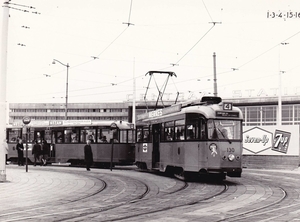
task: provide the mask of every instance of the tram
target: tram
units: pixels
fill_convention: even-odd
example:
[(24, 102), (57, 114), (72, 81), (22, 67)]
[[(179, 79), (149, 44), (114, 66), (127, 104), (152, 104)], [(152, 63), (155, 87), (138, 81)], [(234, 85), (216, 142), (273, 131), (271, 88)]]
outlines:
[(205, 96), (200, 100), (176, 104), (166, 108), (156, 110), (142, 114), (137, 117), (136, 132), (137, 141), (135, 155), (137, 168), (149, 170), (157, 170), (163, 172), (171, 173), (182, 179), (189, 179), (196, 176), (213, 175), (220, 179), (225, 179), (226, 176), (233, 177), (241, 177), (242, 171), (242, 124), (243, 118), (241, 110), (231, 104), (233, 103), (222, 102), (221, 97), (209, 96)]
[(40, 143), (43, 138), (49, 145), (49, 158), (48, 162), (54, 164), (83, 165), (84, 163), (84, 146), (87, 140), (91, 140), (91, 144), (93, 153), (94, 165), (97, 166), (102, 166), (121, 165), (134, 164), (135, 158), (135, 138), (134, 129), (132, 124), (124, 121), (102, 121), (80, 120), (63, 120), (61, 121), (33, 121), (25, 128), (22, 126), (11, 126), (7, 127), (7, 139), (9, 148), (8, 155), (8, 161), (15, 162), (17, 161), (17, 153), (16, 146), (19, 139), (21, 138), (25, 148), (26, 140), (28, 145), (28, 160), (32, 162), (34, 161), (32, 153), (32, 144), (34, 140)]

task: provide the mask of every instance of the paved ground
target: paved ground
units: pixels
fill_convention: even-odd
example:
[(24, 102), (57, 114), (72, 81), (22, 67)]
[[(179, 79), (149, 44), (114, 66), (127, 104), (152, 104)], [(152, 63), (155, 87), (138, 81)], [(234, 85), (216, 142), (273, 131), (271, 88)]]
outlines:
[[(27, 209), (32, 213), (32, 206), (36, 207), (37, 206), (45, 207), (45, 203), (54, 203), (58, 204), (67, 201), (72, 201), (72, 194), (76, 193), (76, 198), (81, 195), (84, 196), (94, 192), (95, 184), (98, 182), (91, 177), (88, 177), (89, 173), (83, 168), (74, 168), (68, 167), (68, 170), (81, 171), (85, 173), (68, 173), (54, 170), (58, 167), (48, 166), (44, 167), (38, 166), (35, 167), (30, 165), (27, 173), (25, 167), (21, 167), (16, 165), (7, 165), (6, 172), (7, 181), (0, 184), (0, 217), (6, 217), (13, 214), (18, 209)], [(300, 170), (298, 169), (288, 172), (291, 173), (300, 174)], [(35, 214), (39, 214), (38, 208)]]
[[(88, 178), (83, 175), (60, 172), (49, 170), (54, 167), (48, 166), (44, 167), (38, 166), (35, 167), (31, 165), (28, 168), (28, 172), (26, 172), (25, 166), (23, 167), (15, 165), (8, 165), (6, 169), (6, 177), (7, 181), (0, 183), (0, 215), (13, 208), (22, 207), (29, 207), (51, 201), (63, 201), (64, 198), (72, 196), (71, 194), (75, 192), (80, 195), (80, 194), (84, 195), (88, 192), (93, 192), (92, 188), (94, 185), (94, 181), (90, 178)], [(83, 167), (81, 171), (86, 171)]]

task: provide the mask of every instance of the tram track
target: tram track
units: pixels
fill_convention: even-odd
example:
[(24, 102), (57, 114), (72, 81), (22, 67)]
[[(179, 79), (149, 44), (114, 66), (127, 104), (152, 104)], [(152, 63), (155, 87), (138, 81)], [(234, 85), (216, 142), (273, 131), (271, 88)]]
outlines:
[[(140, 172), (133, 170), (116, 169), (112, 171), (100, 169), (94, 169), (89, 173), (80, 168), (50, 168), (38, 168), (42, 172), (35, 175), (47, 175), (48, 170), (56, 179), (55, 170), (61, 175), (71, 174), (68, 178), (74, 178), (74, 180), (62, 180), (60, 186), (57, 181), (34, 178), (33, 186), (37, 187), (36, 183), (42, 183), (43, 188), (47, 184), (55, 183), (52, 188), (66, 190), (70, 184), (74, 184), (77, 190), (64, 194), (60, 197), (54, 196), (37, 205), (25, 205), (21, 207), (17, 205), (4, 212), (0, 210), (0, 221), (7, 221), (131, 221), (164, 220), (160, 218), (169, 218), (171, 214), (177, 219), (204, 221), (268, 221), (272, 220), (279, 221), (284, 221), (285, 216), (291, 212), (297, 217), (297, 212), (300, 216), (300, 203), (299, 199), (300, 191), (294, 184), (300, 181), (300, 176), (275, 172), (246, 171), (242, 178), (230, 178), (221, 182), (206, 181), (196, 181), (188, 182), (154, 173)], [(29, 188), (24, 192), (30, 192)]]
[[(283, 200), (287, 198), (287, 193), (283, 188), (279, 188), (281, 189), (283, 194), (281, 198), (267, 205), (266, 205), (259, 207), (237, 214), (227, 217), (221, 220), (215, 221), (217, 222), (226, 221), (230, 222), (237, 221), (242, 221), (246, 219), (257, 218), (258, 216), (273, 212), (278, 210), (278, 208), (274, 209), (275, 208), (277, 204), (281, 203)], [(299, 207), (299, 204), (298, 205)]]
[[(49, 202), (44, 203), (43, 206), (32, 206), (25, 208), (15, 208), (6, 213), (2, 213), (0, 216), (0, 221), (37, 221), (41, 220), (45, 221), (47, 217), (53, 217), (48, 221), (65, 221), (60, 218), (65, 218), (64, 214), (68, 220), (78, 217), (78, 215), (83, 216), (96, 212), (102, 212), (107, 210), (116, 208), (125, 204), (145, 198), (151, 190), (147, 184), (141, 181), (135, 182), (135, 188), (132, 193), (128, 192), (124, 195), (121, 195), (126, 192), (122, 189), (114, 193), (117, 186), (122, 186), (114, 184), (122, 184), (122, 180), (126, 181), (125, 177), (122, 178), (119, 174), (117, 177), (113, 176), (105, 176), (105, 173), (92, 173), (87, 176), (87, 178), (91, 178), (95, 181), (97, 189), (93, 188), (95, 190), (91, 192), (85, 192), (88, 194), (70, 196), (64, 199), (55, 200), (53, 203)], [(94, 206), (90, 207), (88, 206), (91, 201), (99, 199), (99, 195), (101, 197), (103, 202), (107, 204), (96, 204), (94, 201)], [(67, 173), (79, 173), (73, 170), (65, 170), (59, 169), (58, 171), (63, 171)], [(86, 207), (82, 207), (83, 203), (87, 203)], [(57, 171), (53, 167), (50, 171)], [(106, 190), (110, 190), (104, 194), (102, 193)], [(44, 167), (43, 171), (48, 171)], [(113, 202), (112, 200), (115, 195), (115, 199)], [(40, 214), (36, 214), (37, 210)], [(50, 214), (49, 209), (51, 209)]]
[[(192, 205), (197, 204), (203, 201), (208, 201), (206, 200), (212, 199), (222, 194), (228, 190), (228, 184), (222, 184), (223, 188), (217, 192), (212, 192), (211, 194), (202, 196), (200, 199), (199, 197), (188, 199), (177, 199), (174, 203), (174, 195), (179, 196), (178, 192), (184, 191), (189, 187), (188, 183), (184, 182), (184, 187), (170, 193), (166, 193), (160, 196), (153, 198), (149, 200), (145, 199), (138, 201), (132, 204), (125, 207), (133, 210), (131, 211), (127, 211), (126, 214), (121, 216), (110, 210), (110, 211), (106, 212), (108, 214), (104, 216), (103, 213), (106, 213), (101, 211), (101, 216), (99, 217), (98, 211), (95, 216), (89, 214), (88, 220), (100, 221), (104, 222), (109, 221), (132, 221), (140, 217), (146, 216), (151, 218), (151, 214), (154, 214), (176, 209), (177, 208), (186, 207)], [(144, 207), (149, 203), (153, 207)], [(163, 201), (169, 198), (169, 201)], [(205, 188), (210, 189), (206, 185)], [(151, 202), (155, 202), (155, 204), (151, 204)], [(122, 210), (121, 208), (116, 210)], [(107, 216), (107, 219), (103, 218)], [(147, 203), (144, 202), (147, 201)]]

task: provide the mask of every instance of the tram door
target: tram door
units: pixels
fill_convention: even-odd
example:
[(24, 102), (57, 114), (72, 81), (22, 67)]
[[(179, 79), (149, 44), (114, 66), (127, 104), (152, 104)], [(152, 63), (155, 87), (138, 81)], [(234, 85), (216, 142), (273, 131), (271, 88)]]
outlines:
[(157, 168), (159, 167), (158, 163), (160, 162), (160, 155), (159, 151), (160, 141), (160, 124), (155, 124), (152, 126), (153, 138), (153, 143), (152, 160), (152, 168)]

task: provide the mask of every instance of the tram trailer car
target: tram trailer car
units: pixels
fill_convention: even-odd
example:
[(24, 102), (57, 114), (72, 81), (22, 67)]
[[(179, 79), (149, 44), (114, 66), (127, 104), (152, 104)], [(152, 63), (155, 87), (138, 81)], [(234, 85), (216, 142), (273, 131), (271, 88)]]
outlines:
[(137, 141), (135, 154), (136, 164), (140, 169), (155, 170), (171, 173), (183, 179), (188, 179), (191, 177), (207, 175), (213, 175), (220, 179), (225, 179), (226, 175), (232, 177), (241, 177), (242, 171), (242, 122), (243, 118), (241, 110), (229, 103), (222, 102), (221, 97), (204, 97), (199, 101), (179, 104), (140, 115), (137, 119), (136, 134)]
[[(46, 140), (49, 146), (48, 155), (48, 163), (52, 163), (74, 165), (84, 165), (84, 147), (88, 139), (92, 141), (91, 146), (92, 146), (94, 165), (96, 166), (109, 167), (112, 159), (112, 165), (133, 165), (135, 160), (135, 142), (133, 124), (123, 121), (101, 121), (93, 122), (90, 120), (67, 120), (65, 121), (43, 121), (43, 123), (32, 122), (28, 126), (27, 142), (28, 146), (28, 162), (30, 163), (34, 162), (34, 158), (32, 154), (33, 141), (41, 142), (42, 138)], [(12, 162), (17, 162), (17, 152), (16, 147), (18, 139), (21, 138), (25, 149), (26, 143), (26, 130), (21, 126), (11, 126), (7, 128), (7, 137), (9, 149), (8, 154), (8, 160)], [(24, 158), (26, 157), (25, 150), (24, 151)]]

